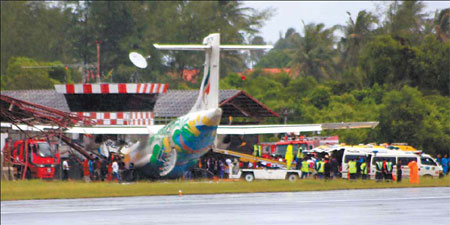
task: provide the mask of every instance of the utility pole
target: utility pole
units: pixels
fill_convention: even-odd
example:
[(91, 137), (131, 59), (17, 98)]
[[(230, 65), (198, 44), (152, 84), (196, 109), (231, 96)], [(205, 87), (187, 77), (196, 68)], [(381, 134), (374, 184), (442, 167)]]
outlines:
[(96, 76), (97, 80), (97, 83), (100, 83), (100, 45), (102, 42), (98, 40), (96, 40), (97, 52), (97, 72)]

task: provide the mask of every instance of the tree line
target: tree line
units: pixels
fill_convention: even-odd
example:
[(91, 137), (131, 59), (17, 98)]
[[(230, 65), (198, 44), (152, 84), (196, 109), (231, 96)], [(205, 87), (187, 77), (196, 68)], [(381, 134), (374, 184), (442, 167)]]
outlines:
[[(249, 54), (221, 53), (221, 89), (243, 89), (280, 114), (284, 118), (268, 120), (267, 123), (281, 123), (286, 116), (288, 123), (310, 123), (368, 121), (380, 121), (380, 125), (374, 129), (328, 131), (324, 134), (338, 134), (343, 142), (354, 144), (374, 142), (405, 142), (431, 153), (450, 151), (450, 76), (449, 7), (430, 14), (424, 13), (425, 5), (420, 1), (393, 1), (386, 9), (373, 11), (361, 10), (356, 16), (349, 13), (346, 24), (327, 27), (323, 24), (299, 21), (300, 31), (290, 28), (277, 41), (274, 48), (267, 53), (253, 52)], [(54, 83), (80, 83), (86, 70), (95, 70), (96, 54), (96, 41), (101, 41), (101, 70), (102, 82), (128, 82), (136, 70), (128, 59), (128, 53), (133, 50), (150, 56), (149, 69), (138, 70), (139, 82), (167, 82), (174, 89), (198, 88), (200, 75), (194, 83), (183, 81), (182, 74), (183, 69), (202, 69), (203, 54), (188, 52), (158, 52), (151, 44), (156, 43), (200, 43), (205, 36), (213, 32), (221, 32), (222, 43), (243, 44), (265, 44), (265, 40), (257, 32), (272, 15), (272, 10), (258, 11), (244, 6), (240, 1), (213, 1), (203, 2), (189, 1), (171, 2), (121, 1), (45, 2), (24, 1), (20, 2), (3, 1), (1, 17), (1, 59), (2, 89), (30, 89), (53, 88)], [(290, 68), (290, 73), (272, 74), (264, 72), (263, 68)], [(245, 80), (240, 73), (250, 64), (255, 68), (254, 72), (245, 75)]]

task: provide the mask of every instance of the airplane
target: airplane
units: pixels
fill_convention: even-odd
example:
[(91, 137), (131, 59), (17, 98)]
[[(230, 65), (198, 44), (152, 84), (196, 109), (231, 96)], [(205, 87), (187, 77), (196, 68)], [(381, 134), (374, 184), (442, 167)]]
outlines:
[(222, 111), (219, 107), (219, 63), (221, 50), (229, 51), (242, 50), (261, 50), (273, 48), (272, 46), (264, 45), (250, 45), (246, 46), (240, 45), (220, 45), (220, 33), (214, 33), (205, 37), (201, 45), (168, 45), (154, 44), (155, 48), (161, 50), (176, 50), (205, 51), (204, 73), (198, 97), (194, 105), (189, 113), (176, 119), (160, 129), (153, 135), (149, 139), (147, 143), (142, 143), (136, 142), (133, 146), (122, 152), (125, 156), (125, 163), (133, 163), (135, 167), (151, 178), (177, 178), (182, 176), (186, 170), (193, 168), (196, 164), (199, 158), (212, 148), (217, 134), (217, 130), (222, 115)]

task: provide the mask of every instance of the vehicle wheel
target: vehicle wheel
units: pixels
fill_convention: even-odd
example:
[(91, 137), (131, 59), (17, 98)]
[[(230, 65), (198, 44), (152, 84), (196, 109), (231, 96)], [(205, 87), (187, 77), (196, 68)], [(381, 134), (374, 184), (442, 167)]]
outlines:
[(254, 176), (253, 173), (248, 173), (244, 175), (245, 180), (248, 182), (252, 182), (254, 180)]
[(296, 181), (298, 179), (298, 175), (294, 174), (289, 174), (287, 177), (288, 180), (292, 182)]

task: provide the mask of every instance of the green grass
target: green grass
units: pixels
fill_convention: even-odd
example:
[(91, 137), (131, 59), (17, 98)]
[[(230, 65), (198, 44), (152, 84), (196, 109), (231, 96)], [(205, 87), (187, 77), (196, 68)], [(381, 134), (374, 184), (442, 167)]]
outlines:
[(1, 200), (49, 199), (76, 198), (86, 198), (132, 196), (176, 195), (182, 190), (183, 195), (190, 194), (244, 193), (263, 192), (283, 192), (316, 191), (354, 189), (389, 188), (424, 187), (450, 187), (450, 178), (448, 176), (442, 179), (421, 178), (420, 184), (409, 184), (407, 180), (401, 183), (376, 182), (372, 180), (368, 181), (360, 181), (351, 182), (341, 179), (328, 181), (318, 180), (299, 180), (295, 182), (291, 182), (283, 180), (270, 180), (256, 181), (250, 183), (243, 181), (237, 181), (233, 182), (227, 181), (159, 181), (155, 182), (145, 181), (134, 183), (122, 184), (103, 182), (97, 182), (87, 183), (80, 181), (73, 181), (69, 182), (57, 181), (30, 180), (20, 181), (1, 181)]

